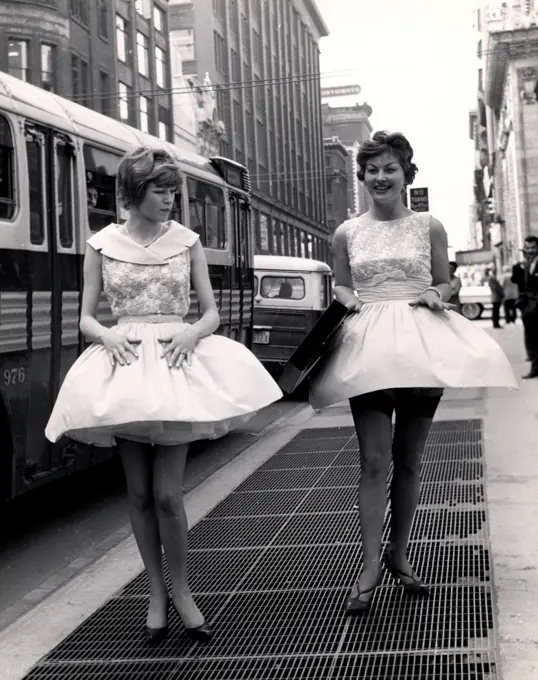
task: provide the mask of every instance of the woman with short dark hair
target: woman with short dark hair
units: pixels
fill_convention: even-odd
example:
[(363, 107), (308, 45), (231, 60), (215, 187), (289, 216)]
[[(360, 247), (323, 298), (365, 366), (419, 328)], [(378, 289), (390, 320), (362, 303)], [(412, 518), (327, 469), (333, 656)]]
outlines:
[[(410, 143), (402, 134), (379, 132), (362, 144), (358, 154), (359, 176), (373, 200), (370, 211), (337, 227), (333, 242), (336, 298), (352, 312), (341, 328), (324, 367), (312, 382), (310, 396), (313, 407), (320, 408), (349, 398), (359, 443), (361, 475), (359, 486), (359, 508), (363, 553), (363, 570), (345, 604), (349, 615), (367, 611), (381, 575), (381, 545), (387, 497), (386, 483), (391, 457), (394, 467), (391, 493), (392, 522), (390, 539), (384, 558), (386, 567), (408, 593), (427, 597), (429, 589), (407, 560), (407, 546), (420, 491), (420, 462), (433, 418), (445, 387), (518, 386), (509, 363), (498, 345), (485, 332), (451, 310), (448, 302), (453, 293), (450, 283), (446, 233), (441, 223), (429, 214), (410, 211), (401, 200), (407, 185), (413, 181), (417, 172)], [(396, 416), (394, 436), (392, 430), (393, 412)]]

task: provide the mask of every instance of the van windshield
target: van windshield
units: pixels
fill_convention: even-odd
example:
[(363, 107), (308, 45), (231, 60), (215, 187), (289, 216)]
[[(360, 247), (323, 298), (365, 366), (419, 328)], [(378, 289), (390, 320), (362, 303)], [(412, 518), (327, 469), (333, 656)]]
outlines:
[(263, 298), (273, 298), (299, 300), (305, 298), (305, 283), (303, 277), (275, 276), (263, 276), (261, 283), (261, 288), (260, 293)]

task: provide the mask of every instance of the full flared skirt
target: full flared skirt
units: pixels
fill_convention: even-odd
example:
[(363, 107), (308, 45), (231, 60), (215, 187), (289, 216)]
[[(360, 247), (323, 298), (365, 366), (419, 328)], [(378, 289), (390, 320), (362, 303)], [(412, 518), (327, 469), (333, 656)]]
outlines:
[(103, 447), (114, 446), (118, 437), (144, 443), (171, 445), (187, 443), (200, 439), (218, 438), (247, 421), (260, 409), (280, 399), (282, 392), (269, 374), (251, 352), (241, 344), (225, 337), (214, 335), (203, 338), (197, 343), (189, 366), (184, 360), (180, 368), (171, 368), (162, 356), (163, 345), (160, 340), (170, 338), (186, 324), (174, 322), (157, 324), (147, 323), (127, 323), (114, 327), (115, 331), (139, 343), (137, 347), (138, 357), (128, 365), (112, 365), (103, 344), (94, 343), (79, 357), (66, 376), (45, 431), (47, 438), (53, 442), (65, 435), (78, 441)]
[(495, 387), (517, 388), (517, 382), (507, 357), (492, 337), (477, 325), (453, 311), (434, 312), (424, 307), (411, 307), (408, 300), (390, 300), (365, 304), (359, 313), (348, 318), (335, 338), (327, 358), (312, 380), (310, 387), (310, 402), (314, 408), (321, 408), (354, 396), (384, 389), (403, 387), (436, 387), (440, 388)]

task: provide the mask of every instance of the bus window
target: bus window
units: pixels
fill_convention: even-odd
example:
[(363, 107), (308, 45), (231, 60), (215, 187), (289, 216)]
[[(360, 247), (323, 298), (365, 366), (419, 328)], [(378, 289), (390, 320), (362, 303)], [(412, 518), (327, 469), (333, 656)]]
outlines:
[(188, 177), (187, 184), (189, 203), (190, 228), (198, 234), (204, 247), (216, 249), (226, 249), (228, 242), (226, 224), (224, 195), (222, 189), (211, 184)]
[(116, 180), (117, 170), (121, 157), (93, 146), (84, 143), (84, 158), (86, 182), (88, 218), (89, 227), (92, 232), (97, 232), (109, 224), (117, 222), (116, 199)]
[(174, 204), (169, 218), (183, 224), (183, 211), (182, 198), (181, 189), (176, 194)]
[(4, 116), (0, 115), (0, 219), (11, 220), (15, 213), (15, 187), (14, 146), (10, 126), (8, 120)]
[(42, 245), (45, 241), (46, 201), (44, 187), (45, 161), (45, 138), (43, 134), (31, 127), (26, 127), (26, 144), (28, 175), (28, 184), (30, 211), (30, 242), (35, 245)]
[(68, 140), (59, 136), (56, 140), (56, 153), (57, 173), (56, 177), (57, 185), (57, 201), (58, 229), (59, 243), (62, 248), (72, 248), (74, 240), (74, 159), (73, 150)]

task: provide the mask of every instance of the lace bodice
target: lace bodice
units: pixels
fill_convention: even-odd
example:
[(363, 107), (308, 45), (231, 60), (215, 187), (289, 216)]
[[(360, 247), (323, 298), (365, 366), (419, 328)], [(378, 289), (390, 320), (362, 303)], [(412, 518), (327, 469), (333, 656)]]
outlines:
[(103, 289), (115, 317), (154, 315), (157, 314), (187, 316), (190, 302), (190, 247), (199, 239), (195, 233), (175, 222), (171, 222), (167, 231), (147, 249), (118, 231), (118, 225), (112, 224), (91, 238), (88, 243), (102, 254)]
[(353, 218), (346, 223), (346, 230), (347, 247), (354, 289), (358, 292), (360, 298), (365, 302), (392, 299), (413, 298), (432, 283), (431, 267), (430, 215), (425, 213), (415, 213), (403, 218), (387, 221), (377, 221), (366, 215)]

